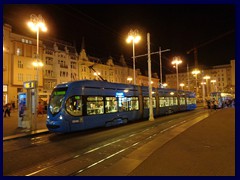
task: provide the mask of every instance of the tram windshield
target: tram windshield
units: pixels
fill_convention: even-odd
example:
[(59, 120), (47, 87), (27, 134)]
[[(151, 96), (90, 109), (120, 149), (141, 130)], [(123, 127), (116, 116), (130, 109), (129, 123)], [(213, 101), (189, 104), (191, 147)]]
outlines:
[(56, 90), (55, 88), (51, 95), (49, 105), (49, 109), (52, 114), (54, 114), (58, 113), (61, 109), (64, 97), (66, 93), (67, 89), (68, 88), (57, 88)]

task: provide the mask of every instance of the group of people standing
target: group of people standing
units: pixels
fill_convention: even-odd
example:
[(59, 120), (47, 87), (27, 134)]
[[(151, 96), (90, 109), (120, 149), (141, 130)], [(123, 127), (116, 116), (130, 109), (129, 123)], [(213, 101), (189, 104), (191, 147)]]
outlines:
[[(220, 107), (218, 107), (219, 104), (218, 99), (217, 101), (214, 97), (212, 100), (206, 100), (208, 108), (209, 109), (213, 109), (215, 110)], [(226, 99), (226, 100), (222, 102), (221, 108), (231, 107), (235, 107), (235, 99)]]
[[(15, 109), (15, 103), (8, 103), (3, 106), (3, 111), (4, 117), (8, 117), (6, 116), (10, 117), (11, 115), (11, 111)], [(43, 116), (44, 114), (44, 107), (40, 101), (37, 107), (37, 115), (40, 114)], [(19, 104), (19, 116), (22, 117), (24, 116), (24, 106), (25, 106), (21, 101)]]
[(208, 109), (212, 109), (216, 110), (218, 105), (218, 101), (213, 98), (212, 102), (211, 100), (206, 100), (208, 108)]

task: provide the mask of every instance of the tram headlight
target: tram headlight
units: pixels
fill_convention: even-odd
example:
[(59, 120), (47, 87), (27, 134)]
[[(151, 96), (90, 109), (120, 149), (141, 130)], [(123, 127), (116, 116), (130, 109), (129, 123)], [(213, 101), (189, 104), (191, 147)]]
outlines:
[(62, 115), (60, 115), (59, 118), (61, 121), (63, 119)]

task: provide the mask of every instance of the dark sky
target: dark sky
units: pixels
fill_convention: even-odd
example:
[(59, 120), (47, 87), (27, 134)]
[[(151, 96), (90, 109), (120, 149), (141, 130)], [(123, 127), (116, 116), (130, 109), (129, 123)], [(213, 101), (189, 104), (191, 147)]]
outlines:
[[(172, 67), (171, 62), (174, 56), (180, 56), (184, 63), (179, 68), (179, 72), (185, 71), (187, 65), (194, 66), (194, 58), (193, 53), (187, 54), (186, 52), (194, 47), (198, 47), (198, 64), (208, 65), (208, 66), (224, 64), (229, 64), (231, 59), (235, 59), (235, 6), (223, 4), (203, 5), (176, 5), (146, 4), (142, 5), (138, 4), (115, 5), (105, 4), (94, 4), (90, 5), (78, 4), (71, 5), (65, 4), (29, 5), (20, 4), (16, 5), (4, 5), (3, 14), (3, 22), (8, 23), (13, 26), (13, 32), (19, 33), (33, 37), (36, 37), (28, 28), (25, 22), (29, 21), (30, 14), (41, 14), (44, 18), (48, 27), (48, 33), (40, 33), (40, 37), (61, 39), (75, 44), (79, 53), (83, 36), (85, 40), (85, 47), (88, 55), (97, 57), (103, 60), (111, 56), (117, 61), (122, 53), (128, 64), (132, 66), (131, 55), (132, 57), (132, 45), (126, 43), (126, 38), (130, 29), (137, 29), (143, 38), (140, 43), (136, 45), (136, 55), (147, 54), (147, 33), (151, 34), (151, 51), (156, 53), (161, 45), (162, 50), (167, 49), (171, 49), (171, 51), (162, 54), (163, 73), (175, 73), (175, 69)], [(151, 55), (153, 71), (159, 73), (159, 55)], [(147, 69), (147, 62), (146, 58), (138, 58), (136, 64), (136, 68), (141, 68), (142, 72)]]

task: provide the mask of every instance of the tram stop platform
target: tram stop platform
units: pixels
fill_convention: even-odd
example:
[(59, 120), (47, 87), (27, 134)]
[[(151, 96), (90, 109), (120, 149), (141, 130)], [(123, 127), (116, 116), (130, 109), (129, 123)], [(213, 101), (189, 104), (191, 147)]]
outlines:
[(47, 127), (46, 126), (46, 114), (40, 115), (37, 116), (36, 130), (31, 130), (26, 128), (18, 127), (18, 109), (16, 109), (11, 111), (10, 117), (9, 118), (7, 114), (6, 117), (3, 117), (3, 140), (7, 140), (14, 139), (26, 136), (28, 136), (40, 133), (47, 133), (48, 131)]
[[(158, 143), (163, 140), (157, 137), (148, 143), (134, 151), (104, 171), (99, 172), (98, 176), (235, 176), (235, 114), (235, 108), (224, 108), (216, 111), (212, 110), (210, 116), (203, 120), (197, 123), (165, 143)], [(45, 124), (46, 120), (46, 113), (43, 117), (39, 114), (37, 121), (37, 131), (26, 131), (26, 129), (16, 127), (18, 126), (17, 109), (11, 113), (11, 117), (3, 117), (3, 140), (9, 140), (25, 136), (29, 136), (40, 133), (47, 133), (48, 131)], [(209, 111), (208, 109), (204, 109), (205, 111)]]

